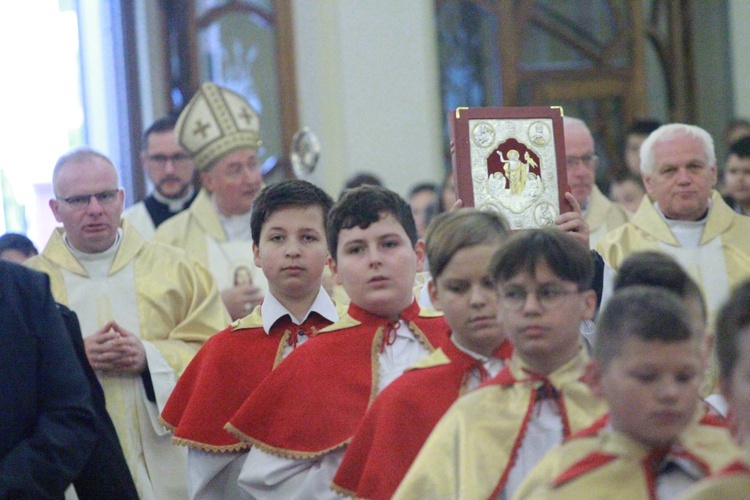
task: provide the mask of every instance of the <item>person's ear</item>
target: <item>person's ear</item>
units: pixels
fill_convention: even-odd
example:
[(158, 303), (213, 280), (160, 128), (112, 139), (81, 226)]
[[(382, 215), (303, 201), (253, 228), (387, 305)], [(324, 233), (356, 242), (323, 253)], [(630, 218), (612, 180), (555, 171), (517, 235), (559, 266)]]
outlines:
[(256, 267), (261, 268), (262, 265), (259, 253), (259, 246), (253, 242), (252, 246), (252, 250), (254, 258), (254, 263)]
[(597, 303), (597, 298), (596, 293), (592, 290), (587, 290), (582, 292), (582, 294), (584, 301), (584, 307), (582, 320), (592, 320), (596, 311)]
[(417, 272), (423, 272), (426, 258), (425, 244), (422, 240), (418, 240), (414, 247), (414, 250), (417, 256)]
[(337, 269), (337, 264), (336, 260), (332, 258), (329, 253), (328, 261), (328, 265), (331, 271), (331, 273), (337, 285), (342, 285), (342, 284), (338, 276)]
[(643, 173), (641, 176), (643, 183), (644, 186), (648, 195), (652, 195), (652, 187), (651, 182), (652, 178), (651, 176), (647, 176)]
[(59, 201), (55, 199), (50, 199), (49, 202), (49, 206), (57, 222), (63, 223), (59, 213)]
[(441, 305), (437, 286), (435, 282), (434, 278), (430, 278), (423, 286), (428, 286), (428, 291), (430, 299), (435, 310), (442, 310), (442, 305)]
[(201, 184), (209, 193), (213, 192), (214, 188), (213, 176), (211, 174), (211, 169), (205, 170), (200, 172), (200, 178)]
[(148, 156), (145, 151), (141, 151), (140, 156), (141, 164), (143, 168), (143, 169), (150, 177), (150, 171), (148, 167)]
[(716, 165), (714, 165), (710, 167), (711, 173), (711, 188), (715, 187), (718, 182), (718, 173)]

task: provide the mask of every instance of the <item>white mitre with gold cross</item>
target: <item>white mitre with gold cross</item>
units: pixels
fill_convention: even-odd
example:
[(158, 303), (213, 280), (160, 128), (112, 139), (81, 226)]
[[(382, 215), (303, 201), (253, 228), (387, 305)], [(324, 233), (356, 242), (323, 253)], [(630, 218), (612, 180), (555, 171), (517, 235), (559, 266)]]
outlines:
[(257, 113), (241, 95), (207, 81), (201, 87), (180, 115), (175, 128), (175, 136), (180, 145), (192, 155), (198, 169), (202, 171), (209, 168), (225, 155), (237, 149), (246, 148), (258, 149), (261, 143), (259, 136), (259, 119)]

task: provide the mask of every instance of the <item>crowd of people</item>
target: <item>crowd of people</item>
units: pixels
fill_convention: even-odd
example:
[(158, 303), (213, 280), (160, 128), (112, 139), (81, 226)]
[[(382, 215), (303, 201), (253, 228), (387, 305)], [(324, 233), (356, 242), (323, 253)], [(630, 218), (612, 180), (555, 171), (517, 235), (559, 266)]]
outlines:
[(126, 211), (116, 167), (103, 153), (83, 147), (62, 155), (53, 169), (50, 208), (60, 225), (40, 252), (21, 234), (0, 236), (0, 416), (0, 498), (278, 499), (337, 498), (744, 498), (750, 483), (750, 239), (750, 137), (732, 142), (721, 196), (713, 138), (694, 125), (643, 122), (634, 126), (626, 142), (627, 173), (612, 182), (609, 199), (594, 183), (599, 162), (592, 133), (581, 119), (564, 117), (569, 212), (560, 214), (552, 227), (512, 231), (501, 214), (461, 206), (450, 172), (441, 185), (416, 183), (406, 201), (371, 174), (352, 177), (336, 201), (311, 182), (291, 179), (264, 186), (258, 160), (260, 119), (251, 106), (233, 91), (205, 82), (181, 114), (156, 121), (144, 134), (141, 161), (156, 191)]

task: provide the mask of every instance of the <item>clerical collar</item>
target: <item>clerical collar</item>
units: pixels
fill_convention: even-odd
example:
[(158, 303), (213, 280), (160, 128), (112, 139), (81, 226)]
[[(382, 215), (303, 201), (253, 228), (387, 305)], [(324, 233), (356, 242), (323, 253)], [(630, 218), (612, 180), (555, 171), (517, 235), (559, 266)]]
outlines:
[(188, 191), (184, 196), (177, 198), (169, 198), (164, 196), (156, 189), (152, 194), (155, 199), (164, 205), (166, 205), (171, 213), (177, 213), (183, 210), (188, 202), (194, 197), (195, 190), (191, 183), (188, 187)]
[(87, 260), (97, 260), (101, 257), (106, 256), (114, 256), (119, 248), (122, 237), (122, 229), (121, 227), (117, 229), (115, 240), (111, 247), (101, 252), (93, 253), (89, 253), (83, 252), (75, 248), (69, 241), (67, 236), (67, 232), (63, 232), (63, 239), (73, 255), (80, 260), (82, 259)]
[(247, 241), (251, 240), (251, 229), (250, 222), (252, 209), (243, 214), (227, 216), (223, 214), (219, 208), (212, 193), (210, 199), (215, 209), (221, 224), (227, 236), (227, 240), (232, 241)]
[(711, 206), (711, 203), (709, 199), (709, 206), (707, 211), (703, 218), (695, 221), (690, 221), (676, 220), (667, 218), (656, 202), (654, 203), (654, 207), (682, 247), (687, 248), (694, 248), (699, 246)]
[(261, 305), (261, 318), (264, 331), (267, 335), (275, 323), (284, 316), (288, 315), (294, 324), (299, 325), (305, 322), (312, 312), (317, 313), (326, 319), (332, 322), (336, 322), (339, 318), (337, 309), (330, 297), (321, 285), (319, 293), (310, 308), (306, 316), (300, 320), (294, 317), (280, 302), (270, 291), (266, 294)]
[(702, 218), (694, 221), (680, 221), (668, 218), (663, 212), (659, 206), (658, 202), (654, 201), (653, 204), (654, 207), (664, 220), (668, 222), (683, 222), (692, 223), (703, 224), (707, 221), (708, 215), (712, 206), (712, 201), (709, 197), (706, 211)]
[(85, 253), (73, 247), (68, 240), (67, 233), (63, 234), (63, 238), (71, 253), (81, 264), (91, 278), (98, 279), (105, 278), (108, 274), (122, 240), (122, 229), (118, 228), (115, 241), (111, 247), (101, 252), (95, 253)]

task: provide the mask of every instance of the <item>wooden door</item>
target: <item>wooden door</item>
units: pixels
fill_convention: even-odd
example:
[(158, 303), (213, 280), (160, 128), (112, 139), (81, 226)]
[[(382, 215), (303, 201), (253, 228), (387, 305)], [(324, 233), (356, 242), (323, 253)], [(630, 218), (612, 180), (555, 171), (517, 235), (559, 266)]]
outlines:
[(623, 138), (629, 123), (638, 118), (647, 118), (645, 44), (650, 43), (656, 47), (673, 101), (668, 104), (673, 115), (690, 116), (689, 39), (677, 36), (687, 22), (681, 0), (653, 0), (647, 19), (641, 0), (436, 0), (443, 102), (445, 113), (458, 106), (512, 106), (561, 105), (566, 115), (578, 117), (586, 121), (594, 135), (603, 166), (598, 173), (603, 183), (609, 171), (622, 168)]

